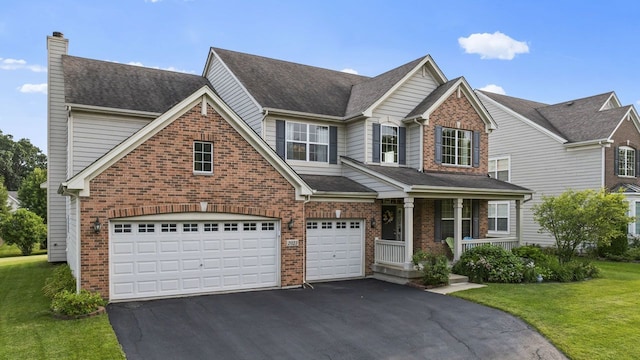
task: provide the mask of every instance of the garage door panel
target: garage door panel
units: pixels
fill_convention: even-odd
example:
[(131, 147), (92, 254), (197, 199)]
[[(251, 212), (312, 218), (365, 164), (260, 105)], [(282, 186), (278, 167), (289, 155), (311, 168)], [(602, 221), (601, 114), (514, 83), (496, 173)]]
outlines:
[(331, 280), (364, 276), (363, 258), (364, 250), (364, 238), (361, 220), (345, 220), (323, 221), (309, 220), (307, 224), (307, 247), (306, 276), (307, 280)]
[[(143, 224), (144, 233), (139, 233), (139, 224), (132, 223), (128, 229), (130, 233), (111, 231), (111, 298), (115, 300), (166, 296), (230, 290), (251, 289), (278, 286), (278, 246), (275, 222), (251, 222), (175, 222), (167, 224)], [(121, 231), (128, 228), (120, 226)]]

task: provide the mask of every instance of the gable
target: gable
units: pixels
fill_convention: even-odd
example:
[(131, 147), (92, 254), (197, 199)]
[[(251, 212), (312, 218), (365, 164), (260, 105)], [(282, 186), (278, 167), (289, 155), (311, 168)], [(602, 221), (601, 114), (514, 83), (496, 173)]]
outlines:
[[(210, 108), (222, 117), (239, 135), (246, 142), (266, 160), (270, 166), (280, 173), (295, 189), (296, 196), (300, 198), (304, 195), (309, 195), (313, 192), (296, 173), (281, 159), (277, 155), (248, 125), (234, 114), (208, 87), (204, 87), (146, 126), (120, 144), (72, 178), (62, 184), (58, 192), (74, 192), (82, 196), (90, 196), (90, 181), (139, 147), (144, 145), (147, 141), (187, 113), (192, 113), (195, 106), (200, 106), (200, 112), (202, 116), (208, 116)], [(165, 145), (165, 155), (170, 156), (172, 149), (172, 142), (168, 141)], [(168, 156), (165, 160), (172, 160)], [(207, 135), (201, 132), (202, 136)], [(222, 156), (227, 152), (223, 151)], [(197, 104), (207, 104), (202, 106)]]
[(404, 118), (426, 97), (436, 89), (439, 85), (436, 79), (427, 70), (413, 72), (414, 73), (373, 110), (373, 117), (392, 116), (390, 117)]

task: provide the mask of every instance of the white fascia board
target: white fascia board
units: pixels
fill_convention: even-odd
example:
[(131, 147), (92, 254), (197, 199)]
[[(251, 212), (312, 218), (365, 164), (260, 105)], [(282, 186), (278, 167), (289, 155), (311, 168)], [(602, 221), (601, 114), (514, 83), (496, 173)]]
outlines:
[(562, 145), (568, 150), (566, 151), (584, 150), (588, 149), (604, 147), (610, 147), (613, 142), (610, 138), (607, 139), (598, 139), (579, 142), (571, 143), (566, 143)]
[(405, 192), (411, 188), (408, 185), (386, 176), (378, 173), (358, 164), (352, 162), (344, 158), (341, 158), (341, 162), (346, 165), (352, 168), (360, 171), (370, 176), (383, 181), (387, 183), (392, 186), (396, 187)]
[(287, 116), (302, 119), (327, 121), (343, 123), (344, 121), (344, 117), (335, 116), (318, 114), (313, 113), (301, 112), (288, 110), (265, 107), (262, 111), (263, 114), (267, 114), (272, 117), (280, 115), (281, 116)]
[(69, 111), (85, 111), (89, 112), (106, 114), (119, 115), (125, 115), (142, 117), (151, 118), (156, 118), (162, 114), (160, 113), (152, 112), (135, 110), (105, 107), (88, 105), (72, 103), (67, 103), (66, 105)]
[(428, 66), (431, 73), (439, 84), (440, 85), (444, 84), (447, 80), (443, 73), (438, 67), (433, 60), (430, 55), (426, 55), (423, 60), (410, 71), (399, 81), (395, 84), (383, 95), (365, 110), (362, 114), (367, 117), (373, 117), (373, 110), (376, 108), (392, 94), (418, 71), (420, 71), (424, 66)]
[(606, 104), (613, 100), (617, 107), (620, 107), (621, 105), (621, 104), (615, 93), (616, 92), (612, 92), (610, 96), (607, 99), (602, 105), (600, 109), (597, 111), (603, 111)]
[[(209, 56), (207, 60), (207, 63), (205, 67), (205, 71), (208, 71), (210, 65), (210, 60), (212, 61), (213, 59), (211, 55), (215, 56), (226, 70), (231, 76), (236, 83), (249, 98), (254, 104), (258, 109), (262, 109), (262, 105), (258, 103), (258, 102), (246, 88), (243, 84), (229, 68), (219, 55), (211, 47)], [(202, 76), (206, 78), (206, 72)]]
[(501, 109), (519, 120), (524, 123), (539, 131), (553, 139), (562, 144), (563, 144), (569, 141), (551, 132), (545, 128), (539, 125), (527, 118), (507, 107), (485, 95), (480, 92), (476, 91), (477, 96), (488, 101), (492, 103)]
[(532, 195), (534, 192), (527, 190), (510, 190), (488, 189), (469, 188), (449, 187), (438, 187), (417, 185), (411, 187), (410, 193), (415, 195), (427, 193), (431, 195), (439, 195), (444, 197), (459, 196), (473, 196), (475, 198), (498, 199), (496, 198), (505, 199), (523, 198), (527, 195)]
[(69, 180), (61, 184), (65, 191), (78, 191), (80, 196), (90, 196), (90, 181), (140, 145), (159, 132), (175, 120), (191, 109), (198, 103), (202, 101), (202, 96), (208, 96), (209, 104), (227, 120), (232, 127), (273, 165), (295, 188), (297, 197), (301, 200), (302, 196), (311, 195), (312, 191), (306, 183), (276, 154), (274, 150), (270, 147), (236, 114), (222, 101), (218, 98), (208, 86), (204, 86), (131, 136)]
[(377, 199), (378, 195), (377, 193), (338, 192), (327, 192), (317, 191), (310, 197), (310, 201), (315, 202), (352, 202), (373, 203)]
[(636, 111), (634, 106), (630, 106), (629, 110), (624, 114), (610, 135), (608, 139), (612, 140), (611, 139), (618, 129), (627, 118), (630, 117), (633, 122), (635, 127), (636, 127), (636, 129), (640, 134), (640, 119), (637, 112)]

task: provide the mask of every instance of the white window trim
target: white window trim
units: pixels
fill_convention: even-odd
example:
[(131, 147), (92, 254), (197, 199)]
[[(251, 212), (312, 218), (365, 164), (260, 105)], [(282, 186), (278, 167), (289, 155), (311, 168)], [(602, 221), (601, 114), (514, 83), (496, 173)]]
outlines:
[[(488, 207), (492, 205), (503, 205), (501, 204), (507, 205), (507, 212), (506, 216), (507, 222), (507, 231), (492, 230), (488, 230), (488, 233), (493, 234), (507, 235), (510, 234), (510, 217), (511, 203), (508, 201), (490, 201), (488, 202), (487, 213), (487, 221), (490, 218), (488, 217), (489, 211)], [(497, 207), (496, 210), (496, 219), (498, 219), (497, 214)], [(496, 223), (496, 229), (497, 227), (497, 221)]]
[[(441, 164), (447, 166), (458, 167), (469, 168), (473, 167), (473, 153), (474, 149), (473, 138), (473, 131), (469, 130), (452, 128), (446, 127), (442, 127), (442, 140), (441, 138), (442, 146), (442, 155)], [(460, 164), (459, 163), (460, 158), (458, 154), (458, 141), (459, 137), (458, 136), (459, 132), (465, 132), (470, 133), (469, 163), (468, 165)], [(445, 157), (444, 144), (444, 130), (451, 130), (455, 131), (455, 148), (454, 146), (455, 153), (454, 155), (455, 163), (448, 163), (444, 161)]]
[(506, 155), (508, 156), (503, 156), (489, 157), (489, 163), (492, 161), (496, 161), (496, 169), (497, 167), (497, 161), (506, 159), (508, 162), (508, 167), (507, 169), (508, 173), (508, 177), (507, 182), (511, 182), (511, 159), (510, 155)]
[[(381, 124), (380, 127), (380, 165), (399, 165), (399, 126), (393, 125)], [(382, 149), (383, 145), (383, 127), (395, 128), (396, 138), (396, 150), (394, 154), (394, 162), (387, 162), (383, 161), (384, 153)]]
[(618, 154), (618, 165), (617, 163), (618, 171), (618, 177), (627, 178), (636, 178), (638, 174), (638, 170), (636, 165), (638, 160), (638, 159), (635, 158), (636, 156), (636, 149), (633, 148), (628, 146), (622, 146), (618, 147), (618, 153), (621, 149), (625, 151), (624, 161), (626, 162), (626, 152), (631, 150), (634, 154), (634, 159), (633, 163), (632, 163), (634, 175), (630, 175), (624, 174), (625, 175), (620, 174), (620, 163), (622, 160), (620, 156), (620, 154)]
[[(463, 216), (460, 221), (469, 221), (469, 228), (470, 230), (469, 237), (473, 238), (473, 201), (472, 199), (463, 199)], [(454, 213), (454, 217), (449, 218), (443, 217), (441, 214), (441, 218), (440, 221), (453, 221), (455, 227), (455, 215)], [(464, 209), (467, 208), (471, 209), (470, 212), (470, 217), (464, 217)], [(464, 207), (464, 204), (465, 200), (466, 200), (468, 205)], [(464, 234), (462, 234), (464, 240)], [(455, 200), (453, 200), (454, 202), (455, 204)]]
[[(285, 121), (285, 158), (287, 162), (313, 163), (316, 164), (329, 164), (330, 153), (330, 126), (318, 124), (310, 123), (297, 122), (293, 121)], [(294, 159), (289, 159), (288, 148), (288, 143), (304, 143), (306, 147), (306, 160)], [(289, 140), (288, 137), (289, 134), (288, 127), (289, 124), (295, 124), (304, 125), (306, 128), (306, 141), (301, 141)], [(327, 129), (327, 143), (315, 142), (309, 141), (309, 126), (323, 127)], [(325, 145), (327, 148), (327, 157), (326, 161), (317, 161), (309, 159), (310, 153), (309, 148), (311, 147), (308, 145)]]
[[(193, 142), (192, 155), (193, 157), (192, 161), (192, 165), (193, 173), (196, 174), (203, 175), (201, 174), (209, 175), (213, 174), (213, 142), (207, 141), (195, 141)], [(211, 155), (211, 159), (210, 163), (211, 169), (210, 171), (195, 170), (196, 158), (196, 144), (199, 144), (197, 143), (204, 144), (208, 144), (211, 146), (211, 150), (210, 155)], [(202, 163), (206, 163), (203, 160)]]

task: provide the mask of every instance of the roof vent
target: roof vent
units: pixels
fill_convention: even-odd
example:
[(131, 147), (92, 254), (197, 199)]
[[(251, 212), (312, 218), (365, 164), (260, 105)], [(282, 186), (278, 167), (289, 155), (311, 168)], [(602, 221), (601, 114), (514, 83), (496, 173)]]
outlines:
[(574, 101), (571, 101), (565, 104), (568, 106), (570, 106), (574, 104)]
[(56, 31), (54, 31), (52, 35), (54, 37), (62, 38), (64, 37), (62, 32)]

